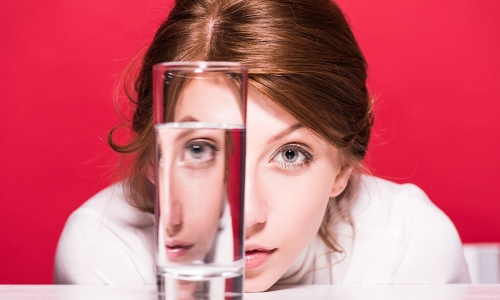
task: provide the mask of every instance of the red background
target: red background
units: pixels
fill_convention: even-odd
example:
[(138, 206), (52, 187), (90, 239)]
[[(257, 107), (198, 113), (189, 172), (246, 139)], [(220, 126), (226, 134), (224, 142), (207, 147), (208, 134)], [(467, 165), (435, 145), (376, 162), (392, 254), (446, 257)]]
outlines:
[[(86, 1), (1, 1), (0, 4), (0, 239), (0, 283), (51, 283), (54, 254), (58, 238), (68, 215), (89, 197), (109, 183), (112, 166), (117, 158), (107, 146), (105, 139), (107, 131), (118, 122), (112, 100), (113, 91), (129, 61), (151, 38), (157, 25), (166, 15), (172, 1), (151, 0), (141, 1), (91, 0)], [(498, 76), (500, 45), (498, 34), (500, 27), (500, 2), (480, 0), (423, 0), (419, 1), (381, 0), (338, 0), (348, 17), (369, 63), (370, 86), (377, 99), (375, 136), (371, 145), (368, 161), (374, 174), (400, 182), (413, 182), (423, 188), (437, 205), (447, 213), (454, 222), (464, 242), (500, 242), (498, 179), (500, 135)]]

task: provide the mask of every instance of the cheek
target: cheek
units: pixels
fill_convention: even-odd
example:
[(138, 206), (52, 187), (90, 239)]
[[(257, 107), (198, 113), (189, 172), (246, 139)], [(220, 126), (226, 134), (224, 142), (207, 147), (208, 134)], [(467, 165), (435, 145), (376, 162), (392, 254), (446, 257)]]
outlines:
[[(307, 172), (299, 176), (291, 176), (274, 172), (267, 177), (266, 199), (269, 209), (268, 221), (273, 223), (281, 236), (288, 236), (288, 241), (296, 242), (309, 241), (317, 232), (322, 220), (329, 200), (329, 196), (333, 182), (328, 176), (313, 172)], [(300, 239), (292, 238), (298, 236), (303, 237)]]
[(271, 245), (279, 249), (271, 267), (267, 269), (259, 276), (251, 278), (248, 282), (249, 289), (259, 290), (269, 287), (277, 281), (293, 263), (317, 233), (324, 216), (330, 193), (332, 181), (326, 176), (313, 172), (305, 172), (299, 176), (293, 176), (267, 169), (259, 172), (259, 196), (265, 201), (268, 211), (265, 237), (269, 238)]
[(221, 210), (223, 206), (223, 170), (219, 171), (219, 168), (211, 170), (197, 171), (182, 169), (177, 172), (172, 186), (173, 198), (178, 202), (182, 203), (184, 216), (183, 220), (186, 225), (191, 224), (195, 224), (202, 231), (214, 227), (221, 215)]

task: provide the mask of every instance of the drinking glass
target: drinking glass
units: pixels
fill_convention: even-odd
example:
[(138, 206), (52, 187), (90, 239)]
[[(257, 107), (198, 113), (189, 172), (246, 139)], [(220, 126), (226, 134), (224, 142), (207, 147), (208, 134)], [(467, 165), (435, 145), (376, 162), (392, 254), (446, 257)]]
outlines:
[(153, 67), (153, 94), (155, 137), (155, 169), (156, 262), (159, 294), (171, 299), (214, 299), (241, 298), (243, 290), (244, 261), (243, 232), (245, 145), (246, 100), (247, 90), (247, 68), (239, 63), (229, 62), (170, 62), (158, 64)]

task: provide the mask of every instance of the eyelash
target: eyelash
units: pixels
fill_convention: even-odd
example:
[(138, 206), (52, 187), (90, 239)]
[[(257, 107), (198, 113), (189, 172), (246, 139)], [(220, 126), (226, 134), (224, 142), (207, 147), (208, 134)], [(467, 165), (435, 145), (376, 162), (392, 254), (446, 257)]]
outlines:
[(211, 151), (213, 151), (212, 155), (214, 156), (209, 159), (209, 160), (197, 163), (207, 163), (214, 160), (215, 158), (216, 152), (220, 151), (219, 150), (213, 143), (208, 140), (202, 139), (195, 139), (190, 141), (184, 146), (184, 151), (190, 151), (190, 148), (194, 146), (208, 147)]
[[(291, 168), (296, 169), (304, 167), (308, 165), (313, 162), (313, 155), (308, 151), (299, 145), (297, 144), (288, 144), (283, 146), (275, 152), (272, 156), (272, 160), (274, 160), (274, 163), (278, 165), (280, 168), (285, 169), (289, 169)], [(304, 160), (298, 163), (292, 163), (276, 161), (273, 159), (278, 155), (282, 155), (282, 153), (289, 150), (296, 151), (304, 156)]]
[[(212, 151), (216, 152), (220, 151), (219, 150), (216, 145), (215, 145), (209, 141), (202, 139), (195, 139), (186, 143), (183, 148), (183, 151), (189, 150), (189, 148), (195, 145), (200, 145), (209, 147)], [(158, 147), (158, 157), (161, 161), (162, 155), (161, 151), (161, 147), (159, 144)]]

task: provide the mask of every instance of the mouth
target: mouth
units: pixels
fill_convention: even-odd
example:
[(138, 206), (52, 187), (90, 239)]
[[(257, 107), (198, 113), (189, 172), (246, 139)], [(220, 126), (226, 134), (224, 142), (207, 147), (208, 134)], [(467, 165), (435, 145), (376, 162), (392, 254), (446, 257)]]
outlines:
[(192, 249), (194, 245), (182, 242), (175, 242), (175, 241), (165, 245), (168, 258), (171, 260), (174, 260), (180, 258), (188, 253), (190, 249)]
[(251, 248), (246, 250), (245, 251), (245, 268), (248, 269), (252, 269), (257, 268), (264, 264), (277, 250), (277, 248), (269, 249), (261, 248), (257, 248), (253, 249)]

